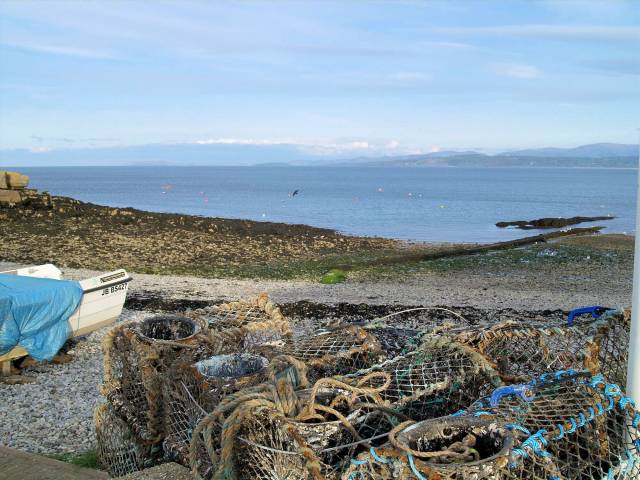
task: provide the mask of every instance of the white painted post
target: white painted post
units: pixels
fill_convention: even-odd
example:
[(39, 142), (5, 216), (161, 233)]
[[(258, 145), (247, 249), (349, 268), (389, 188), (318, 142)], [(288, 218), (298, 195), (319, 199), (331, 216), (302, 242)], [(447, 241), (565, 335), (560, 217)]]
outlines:
[(626, 394), (634, 400), (640, 406), (640, 142), (639, 144), (638, 186), (637, 196), (636, 211), (635, 246), (632, 303), (631, 331), (630, 335), (628, 368), (627, 375), (627, 390)]

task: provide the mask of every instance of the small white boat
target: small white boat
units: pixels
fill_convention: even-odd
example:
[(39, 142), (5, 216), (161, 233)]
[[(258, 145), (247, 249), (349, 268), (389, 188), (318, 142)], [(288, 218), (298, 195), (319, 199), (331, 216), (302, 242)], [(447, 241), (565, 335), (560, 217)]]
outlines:
[[(80, 285), (83, 290), (83, 296), (80, 304), (68, 320), (72, 331), (71, 337), (80, 336), (114, 323), (120, 315), (125, 301), (129, 283), (132, 279), (125, 270), (122, 269), (80, 281)], [(0, 273), (51, 279), (62, 280), (62, 272), (52, 264), (43, 265), (6, 271)], [(27, 355), (27, 351), (23, 348), (18, 346), (0, 357), (0, 363), (5, 371), (10, 361)]]

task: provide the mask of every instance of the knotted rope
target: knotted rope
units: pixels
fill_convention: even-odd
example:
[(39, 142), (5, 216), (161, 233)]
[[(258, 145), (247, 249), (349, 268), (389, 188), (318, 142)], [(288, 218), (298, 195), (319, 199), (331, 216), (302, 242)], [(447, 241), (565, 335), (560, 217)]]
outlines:
[[(190, 461), (193, 475), (199, 480), (203, 478), (201, 474), (202, 463), (198, 458), (198, 447), (201, 437), (213, 466), (207, 473), (212, 473), (215, 480), (232, 480), (237, 478), (237, 474), (234, 457), (236, 441), (240, 430), (247, 420), (259, 410), (267, 410), (274, 418), (283, 420), (284, 430), (293, 438), (299, 452), (305, 459), (307, 470), (315, 480), (323, 480), (320, 461), (317, 455), (297, 430), (292, 422), (306, 422), (316, 420), (327, 422), (327, 416), (334, 416), (358, 441), (362, 439), (347, 417), (336, 409), (338, 404), (344, 403), (351, 408), (358, 399), (367, 398), (374, 403), (381, 402), (380, 392), (387, 388), (391, 381), (389, 374), (384, 372), (375, 372), (351, 384), (344, 381), (328, 378), (317, 381), (309, 392), (300, 389), (308, 386), (306, 375), (306, 365), (291, 356), (281, 356), (273, 359), (270, 367), (269, 382), (243, 390), (222, 400), (216, 409), (201, 421), (194, 432), (190, 447)], [(320, 404), (317, 400), (319, 392), (328, 390), (340, 392), (328, 406)], [(377, 387), (369, 387), (365, 385), (372, 379), (382, 379), (383, 383)], [(218, 454), (214, 441), (219, 435), (221, 447)]]

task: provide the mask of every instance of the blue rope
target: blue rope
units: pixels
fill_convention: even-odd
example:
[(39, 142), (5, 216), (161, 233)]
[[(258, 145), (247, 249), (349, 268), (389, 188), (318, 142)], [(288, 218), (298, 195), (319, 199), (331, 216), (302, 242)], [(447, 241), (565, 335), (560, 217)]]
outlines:
[(527, 447), (531, 449), (535, 454), (544, 457), (548, 457), (552, 456), (552, 454), (543, 449), (549, 444), (543, 435), (548, 431), (541, 429), (526, 440), (522, 444), (523, 447)]
[(611, 409), (612, 411), (615, 405), (615, 401), (613, 397), (608, 397), (609, 403), (606, 409), (608, 413)]
[(629, 449), (626, 449), (625, 452), (627, 456), (628, 460), (628, 461), (627, 465), (625, 469), (625, 473), (630, 473), (636, 462), (635, 456), (633, 456)]
[(354, 465), (364, 465), (368, 463), (368, 460), (366, 459), (363, 460), (351, 459), (351, 464)]
[(519, 431), (529, 436), (531, 435), (530, 431), (524, 427), (518, 424), (510, 423), (512, 424), (506, 424), (505, 427), (509, 430), (514, 430)]
[(619, 402), (619, 405), (622, 410), (626, 409), (626, 405), (631, 405), (632, 408), (635, 408), (635, 402), (631, 399), (629, 397), (623, 396), (622, 397)]
[(569, 420), (572, 426), (570, 430), (567, 430), (567, 432), (572, 434), (573, 433), (576, 431), (577, 427), (577, 425), (575, 419), (571, 418)]
[(590, 421), (594, 420), (595, 416), (595, 410), (590, 406), (588, 407), (589, 413), (589, 418), (588, 416), (587, 420)]
[(484, 415), (485, 416), (492, 416), (494, 415), (490, 412), (486, 411), (478, 411), (480, 412), (475, 412), (474, 415), (475, 417), (479, 417)]
[(590, 386), (594, 388), (595, 389), (596, 388), (600, 385), (604, 385), (605, 383), (604, 378), (602, 374), (598, 374), (593, 376), (590, 382)]
[(411, 468), (414, 474), (418, 479), (419, 480), (427, 480), (427, 478), (422, 475), (418, 470), (414, 463), (413, 456), (409, 453), (407, 453), (407, 455), (409, 462)]
[[(515, 456), (521, 457), (525, 458), (525, 459), (529, 457), (528, 453), (523, 449), (519, 448), (514, 448), (511, 453)], [(515, 467), (517, 462), (512, 462), (511, 464), (511, 468)]]
[(375, 451), (374, 447), (371, 447), (370, 449), (370, 453), (374, 459), (375, 460), (380, 463), (385, 464), (389, 463), (389, 460), (378, 455)]
[(560, 380), (563, 374), (567, 372), (564, 370), (560, 370), (555, 373), (555, 378), (556, 380)]
[(585, 415), (581, 412), (579, 414), (580, 423), (579, 421), (579, 427), (583, 427), (585, 425), (586, 421)]
[(349, 475), (348, 480), (356, 480), (356, 474), (360, 479), (364, 479), (366, 480), (366, 478), (363, 472), (358, 471), (354, 471)]
[(565, 430), (562, 424), (557, 424), (557, 428), (559, 429), (560, 433), (560, 434), (552, 439), (556, 440), (560, 440), (564, 438), (565, 434)]

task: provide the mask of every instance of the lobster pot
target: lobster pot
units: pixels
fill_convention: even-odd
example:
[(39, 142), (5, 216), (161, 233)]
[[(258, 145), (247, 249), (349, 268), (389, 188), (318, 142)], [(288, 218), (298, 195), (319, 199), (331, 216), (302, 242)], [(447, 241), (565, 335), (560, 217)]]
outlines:
[(265, 293), (254, 299), (237, 301), (207, 307), (189, 312), (189, 316), (202, 322), (208, 327), (211, 340), (218, 348), (218, 353), (232, 353), (236, 351), (248, 351), (260, 346), (281, 344), (291, 337), (290, 323), (277, 306), (271, 302)]
[[(223, 472), (233, 472), (234, 478), (249, 479), (296, 479), (337, 478), (354, 452), (369, 442), (380, 442), (396, 421), (394, 413), (374, 402), (368, 404), (367, 400), (375, 395), (378, 389), (349, 384), (333, 379), (323, 379), (310, 389), (294, 390), (294, 385), (286, 375), (273, 383), (265, 383), (242, 390), (235, 395), (222, 400), (217, 409), (200, 421), (193, 433), (189, 451), (189, 460), (192, 471), (198, 479), (220, 478)], [(382, 431), (385, 435), (374, 435)]]
[(477, 399), (489, 393), (502, 384), (500, 377), (493, 367), (484, 357), (468, 347), (445, 337), (441, 338), (432, 337), (425, 340), (420, 349), (403, 356), (397, 357), (380, 365), (351, 376), (356, 378), (374, 372), (387, 372), (391, 379), (390, 385), (380, 393), (382, 400), (405, 416), (417, 421), (449, 415), (467, 407)]
[(630, 336), (630, 311), (623, 312), (618, 310), (609, 311), (602, 315), (602, 322), (598, 322), (598, 329), (595, 343), (598, 348), (598, 360), (600, 371), (606, 379), (620, 386), (625, 390), (627, 383), (628, 351)]
[(161, 439), (163, 407), (161, 381), (161, 375), (177, 356), (188, 351), (193, 358), (207, 353), (208, 344), (199, 337), (200, 327), (197, 323), (186, 317), (162, 315), (149, 318), (140, 323), (127, 323), (114, 328), (106, 338), (103, 344), (104, 356), (104, 381), (102, 392), (115, 410), (132, 428), (141, 441), (155, 443)]
[(96, 451), (99, 464), (112, 477), (119, 477), (152, 466), (157, 463), (158, 451), (162, 450), (157, 446), (145, 445), (138, 442), (133, 431), (115, 412), (109, 404), (102, 404), (95, 409), (94, 417), (97, 446)]
[(371, 480), (394, 478), (405, 479), (472, 480), (502, 478), (513, 443), (513, 435), (494, 421), (476, 417), (454, 417), (450, 416), (420, 422), (407, 427), (394, 437), (391, 444), (361, 453), (343, 473), (342, 480), (362, 479)]
[(507, 458), (513, 443), (512, 434), (494, 422), (477, 417), (444, 417), (415, 424), (402, 431), (397, 438), (398, 444), (412, 450), (414, 467), (408, 462), (409, 468), (420, 471), (429, 477), (456, 480), (499, 478), (501, 469), (507, 464)]
[(353, 373), (361, 369), (370, 367), (381, 361), (386, 357), (375, 337), (365, 330), (357, 327), (350, 326), (336, 329), (299, 339), (284, 349), (286, 354), (296, 358), (307, 364), (308, 370), (307, 374), (309, 381), (313, 383), (320, 378)]
[[(474, 333), (466, 332), (455, 336), (458, 340), (470, 346), (494, 363), (503, 379), (509, 383), (524, 382), (544, 373), (564, 369), (587, 369), (595, 373), (599, 370), (598, 349), (594, 335), (589, 333), (581, 326), (568, 327), (548, 326), (533, 327), (509, 322)], [(607, 325), (601, 322), (601, 328), (606, 329)]]
[(530, 388), (534, 398), (530, 401), (514, 395), (501, 396), (494, 392), (492, 401), (487, 398), (476, 403), (469, 413), (491, 414), (518, 435), (517, 448), (511, 453), (510, 466), (506, 476), (510, 478), (610, 479), (634, 479), (640, 477), (640, 416), (633, 405), (617, 385), (607, 383), (601, 375), (593, 376), (587, 372), (560, 372), (537, 379)]
[[(329, 479), (339, 478), (340, 474), (347, 466), (356, 446), (352, 445), (356, 439), (351, 431), (340, 421), (302, 422), (288, 419), (272, 410), (263, 409), (257, 411), (254, 416), (248, 418), (242, 425), (235, 450), (235, 465), (240, 479), (283, 479), (310, 480), (314, 478), (312, 471), (314, 467), (310, 463), (314, 464), (324, 478)], [(358, 431), (363, 416), (362, 412), (354, 411), (345, 418)], [(308, 449), (304, 455), (302, 448)]]
[(472, 328), (472, 323), (460, 315), (447, 309), (436, 307), (422, 307), (391, 314), (367, 324), (364, 328), (375, 337), (389, 358), (406, 354), (417, 349), (425, 335), (437, 334), (453, 330), (457, 331)]
[(209, 357), (194, 364), (176, 362), (163, 377), (163, 395), (165, 403), (165, 435), (164, 446), (165, 454), (172, 460), (188, 466), (189, 445), (194, 431), (198, 423), (205, 415), (214, 410), (221, 398), (238, 391), (243, 388), (265, 381), (268, 360), (261, 356), (245, 353), (236, 353)]

